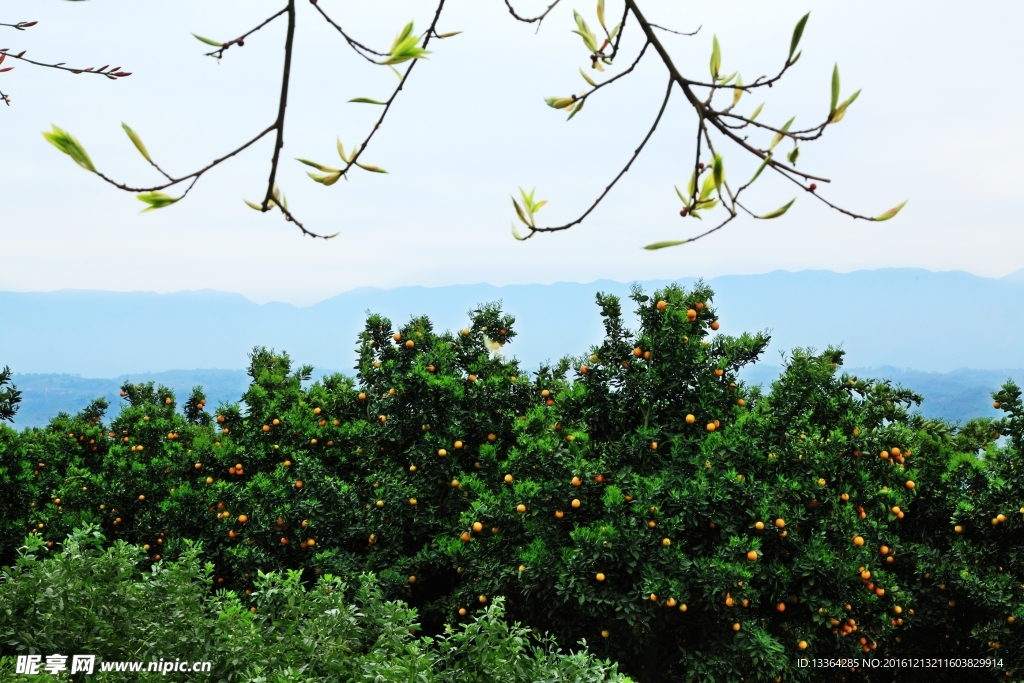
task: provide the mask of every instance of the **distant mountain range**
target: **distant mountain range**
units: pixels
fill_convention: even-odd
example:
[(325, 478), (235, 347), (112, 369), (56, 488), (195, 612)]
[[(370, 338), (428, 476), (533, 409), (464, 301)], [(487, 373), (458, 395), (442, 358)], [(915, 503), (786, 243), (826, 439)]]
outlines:
[[(10, 365), (27, 395), (21, 420), (29, 420), (28, 387), (41, 396), (81, 390), (101, 396), (90, 382), (121, 382), (83, 379), (174, 372), (162, 381), (182, 393), (170, 377), (207, 386), (212, 397), (234, 400), (245, 385), (244, 373), (183, 370), (191, 368), (238, 370), (247, 366), (249, 350), (260, 345), (288, 351), (297, 363), (309, 363), (321, 371), (347, 371), (354, 366), (356, 340), (369, 310), (383, 314), (399, 325), (414, 315), (429, 314), (437, 329), (461, 329), (469, 309), (480, 303), (501, 300), (505, 310), (516, 317), (517, 338), (506, 348), (528, 368), (568, 355), (581, 355), (601, 340), (603, 331), (594, 298), (599, 291), (627, 297), (630, 284), (603, 280), (595, 282), (497, 286), (485, 284), (439, 287), (359, 288), (304, 307), (281, 303), (257, 304), (238, 294), (207, 290), (170, 293), (63, 290), (52, 292), (0, 292), (0, 366)], [(908, 368), (915, 382), (932, 382), (940, 372), (954, 394), (969, 385), (995, 388), (987, 375), (957, 375), (952, 371), (967, 368), (1008, 373), (1024, 365), (1024, 269), (997, 280), (959, 272), (934, 272), (917, 269), (882, 269), (842, 274), (828, 271), (775, 272), (759, 275), (725, 276), (708, 279), (724, 334), (769, 330), (773, 340), (763, 361), (766, 366), (779, 366), (779, 353), (798, 347), (840, 346), (847, 351), (846, 366), (864, 368)], [(26, 374), (80, 375), (75, 378), (29, 380)], [(640, 282), (648, 292), (670, 281)], [(678, 283), (690, 286), (697, 278), (680, 277)], [(631, 302), (624, 301), (623, 313), (631, 312)]]
[[(136, 383), (150, 382), (170, 388), (181, 401), (186, 398), (194, 386), (202, 386), (211, 405), (236, 402), (248, 386), (250, 379), (244, 370), (176, 370), (159, 373), (137, 374), (108, 379), (97, 379), (65, 374), (14, 374), (13, 381), (23, 393), (23, 400), (14, 424), (16, 428), (41, 427), (60, 412), (77, 413), (95, 398), (104, 397), (110, 403), (109, 416), (116, 414), (120, 404), (119, 390), (124, 381)], [(991, 393), (999, 388), (1006, 379), (1012, 378), (1020, 385), (1024, 385), (1024, 368), (1013, 370), (959, 370), (948, 373), (932, 373), (888, 367), (874, 368), (844, 368), (845, 372), (863, 378), (886, 379), (913, 390), (926, 399), (919, 409), (923, 415), (961, 423), (975, 417), (999, 417), (1001, 413), (992, 408)], [(781, 366), (760, 363), (743, 369), (739, 375), (743, 381), (768, 387), (781, 371)], [(327, 374), (322, 371), (313, 375), (312, 382)]]

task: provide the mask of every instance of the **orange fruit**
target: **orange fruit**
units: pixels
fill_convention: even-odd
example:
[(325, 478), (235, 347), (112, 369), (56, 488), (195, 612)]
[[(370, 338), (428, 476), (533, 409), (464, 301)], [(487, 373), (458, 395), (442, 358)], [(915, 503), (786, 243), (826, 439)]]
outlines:
[(916, 484), (912, 480), (908, 480), (905, 484), (905, 487), (909, 490), (911, 490), (915, 488)]
[(691, 322), (695, 320), (697, 316), (697, 312), (693, 309), (688, 309), (686, 314), (687, 318)]
[(656, 306), (658, 310), (666, 310), (667, 306), (667, 302), (663, 300), (659, 300)]
[(685, 419), (687, 424), (693, 424), (695, 421), (695, 416), (691, 414), (688, 414)]
[(764, 523), (760, 521), (759, 521), (755, 523), (755, 528), (758, 530), (763, 530), (764, 528)]
[(461, 608), (457, 611), (460, 616), (464, 616), (467, 614), (467, 610), (465, 608)]
[(298, 488), (302, 488), (304, 484), (303, 483), (302, 481), (296, 481), (295, 483), (295, 487)]
[(663, 547), (667, 547), (671, 545), (671, 540), (668, 538), (663, 538), (662, 543)]
[(758, 555), (756, 551), (752, 550), (750, 550), (747, 554), (747, 559), (750, 561), (755, 561), (758, 559)]
[(657, 450), (658, 446), (657, 442), (652, 442), (651, 445), (651, 449), (653, 450)]
[(469, 533), (464, 531), (460, 538), (464, 542), (469, 542), (471, 538)]
[(807, 647), (807, 642), (802, 640), (798, 642), (798, 648), (801, 650), (805, 650)]
[(777, 611), (782, 612), (784, 612), (786, 608), (785, 602), (781, 602), (776, 605), (776, 607)]
[(605, 574), (601, 573), (597, 573), (596, 576), (596, 580), (600, 582), (602, 582), (606, 579)]
[(741, 626), (738, 622), (733, 624), (732, 629), (737, 632), (741, 630)]
[(555, 515), (557, 519), (561, 519), (564, 517), (564, 513), (560, 510), (556, 510)]
[(706, 427), (708, 432), (712, 432), (716, 430), (716, 425), (713, 423), (708, 423)]
[(248, 516), (243, 514), (238, 516), (238, 522), (241, 523), (246, 523), (248, 520)]
[(579, 508), (581, 504), (579, 500), (577, 499), (573, 499), (571, 504), (573, 508)]
[(550, 391), (546, 389), (542, 390), (541, 395), (544, 398), (548, 398), (550, 395)]
[(571, 480), (572, 485), (578, 487), (581, 485), (581, 481), (579, 477), (573, 477), (572, 482)]
[(526, 506), (523, 504), (519, 504), (516, 509), (518, 513), (525, 513), (526, 511)]
[[(710, 328), (713, 330), (718, 330), (720, 326), (719, 322), (716, 320), (710, 324)], [(734, 627), (734, 630), (739, 630), (738, 628)]]
[(636, 357), (640, 357), (643, 353), (641, 348), (637, 347), (633, 349), (633, 355)]
[(446, 449), (439, 449), (438, 452), (438, 456), (442, 457), (446, 457), (447, 453)]
[(401, 339), (401, 334), (399, 333), (397, 333), (393, 335), (393, 339), (395, 342), (399, 342)]
[(853, 537), (853, 544), (859, 547), (864, 545), (864, 538), (858, 535)]
[(784, 527), (785, 527), (785, 522), (782, 518), (778, 518), (775, 522), (775, 526), (780, 529)]
[(481, 604), (485, 604), (487, 602), (488, 598), (484, 595), (479, 595), (478, 599)]
[(414, 506), (417, 505), (417, 501), (418, 502), (416, 498), (410, 498), (409, 500), (409, 504)]

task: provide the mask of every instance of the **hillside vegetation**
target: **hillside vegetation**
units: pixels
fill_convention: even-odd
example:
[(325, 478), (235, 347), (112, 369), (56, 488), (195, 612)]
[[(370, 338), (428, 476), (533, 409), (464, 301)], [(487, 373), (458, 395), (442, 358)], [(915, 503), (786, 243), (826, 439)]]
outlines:
[[(798, 658), (937, 657), (980, 660), (971, 680), (1015, 680), (1024, 644), (1018, 623), (1024, 618), (1024, 487), (1020, 475), (1024, 420), (1019, 388), (1009, 381), (993, 397), (1003, 419), (978, 418), (957, 428), (908, 412), (922, 397), (888, 383), (842, 372), (843, 351), (792, 351), (781, 376), (765, 392), (737, 380), (737, 372), (760, 358), (769, 342), (767, 334), (722, 335), (711, 289), (699, 282), (691, 290), (673, 285), (649, 295), (633, 289), (639, 330), (626, 330), (618, 297), (597, 295), (605, 338), (588, 352), (528, 374), (503, 353), (516, 336), (513, 318), (493, 304), (477, 307), (465, 329), (440, 334), (424, 316), (396, 328), (383, 316), (370, 315), (359, 338), (358, 376), (333, 375), (307, 386), (312, 368), (294, 366), (288, 354), (258, 347), (251, 355), (244, 411), (234, 404), (208, 410), (200, 387), (181, 403), (166, 387), (125, 383), (121, 412), (107, 420), (104, 399), (73, 416), (60, 414), (44, 429), (0, 430), (0, 496), (14, 504), (2, 510), (4, 564), (12, 563), (26, 533), (56, 553), (75, 530), (96, 524), (107, 541), (141, 546), (146, 562), (159, 567), (200, 543), (211, 564), (212, 587), (233, 590), (241, 607), (257, 607), (269, 594), (260, 572), (301, 570), (310, 589), (330, 575), (348, 581), (372, 573), (382, 600), (400, 600), (416, 609), (424, 634), (471, 624), (501, 596), (506, 616), (573, 648), (579, 641), (638, 681), (817, 681), (823, 672), (798, 666)], [(892, 680), (892, 672), (855, 667), (825, 673), (833, 680)], [(6, 616), (4, 654), (25, 643)], [(962, 668), (930, 672), (934, 680), (963, 680)]]

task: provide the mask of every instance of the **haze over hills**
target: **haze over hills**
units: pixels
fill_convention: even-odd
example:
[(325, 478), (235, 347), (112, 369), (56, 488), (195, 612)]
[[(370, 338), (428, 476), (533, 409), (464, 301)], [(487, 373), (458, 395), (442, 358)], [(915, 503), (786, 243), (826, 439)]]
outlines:
[[(206, 290), (170, 293), (63, 290), (52, 292), (0, 292), (0, 366), (10, 365), (24, 390), (31, 384), (37, 397), (84, 390), (94, 378), (140, 378), (141, 374), (174, 371), (177, 379), (158, 379), (182, 393), (194, 384), (209, 385), (211, 400), (235, 400), (246, 383), (244, 373), (180, 372), (190, 368), (243, 369), (249, 352), (257, 344), (288, 351), (297, 364), (310, 363), (321, 373), (335, 371), (350, 373), (355, 361), (355, 343), (368, 311), (383, 313), (398, 325), (413, 315), (428, 314), (438, 330), (463, 328), (469, 310), (479, 303), (502, 300), (504, 309), (515, 316), (518, 336), (505, 348), (529, 369), (564, 355), (581, 355), (601, 339), (603, 331), (594, 298), (599, 290), (626, 298), (630, 284), (608, 281), (494, 287), (486, 284), (439, 287), (357, 288), (304, 308), (277, 302), (259, 305), (238, 294)], [(751, 376), (776, 375), (781, 353), (796, 347), (842, 346), (847, 352), (845, 367), (911, 369), (917, 382), (963, 384), (989, 391), (1024, 364), (1024, 269), (997, 280), (959, 272), (933, 272), (916, 269), (882, 269), (841, 274), (828, 271), (774, 272), (761, 275), (726, 276), (709, 279), (724, 334), (770, 330), (773, 343)], [(991, 387), (992, 379), (939, 379), (922, 373), (946, 373), (965, 368), (995, 372), (1003, 377)], [(80, 377), (27, 379), (26, 374), (63, 374)], [(669, 281), (640, 282), (648, 293)], [(632, 322), (632, 302), (624, 301), (623, 311)], [(697, 278), (681, 277), (679, 284), (691, 285)]]

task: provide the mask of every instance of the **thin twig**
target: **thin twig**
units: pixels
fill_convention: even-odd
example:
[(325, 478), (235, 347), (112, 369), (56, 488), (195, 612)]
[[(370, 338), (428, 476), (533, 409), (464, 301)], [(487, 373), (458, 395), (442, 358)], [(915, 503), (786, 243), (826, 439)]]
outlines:
[(234, 45), (241, 47), (244, 45), (244, 39), (263, 28), (277, 18), (288, 11), (288, 7), (281, 10), (270, 17), (254, 28), (244, 34), (233, 40), (225, 43), (218, 49), (212, 52), (205, 55), (220, 59), (225, 51)]
[(386, 57), (389, 53), (378, 52), (366, 46), (350, 37), (339, 24), (334, 21), (316, 2), (312, 5), (330, 25), (335, 28), (338, 32), (359, 56), (372, 63), (378, 63), (374, 59), (366, 54), (367, 53), (381, 57)]
[(214, 160), (204, 167), (194, 172), (184, 176), (173, 178), (166, 183), (149, 187), (133, 187), (119, 182), (99, 172), (95, 174), (108, 183), (121, 190), (134, 193), (152, 192), (163, 190), (189, 180), (198, 178), (225, 161), (235, 156), (275, 130), (275, 125), (271, 125), (236, 149)]
[(0, 23), (0, 27), (6, 27), (13, 28), (20, 31), (23, 31), (29, 28), (38, 24), (38, 21), (32, 21), (28, 22), (19, 22), (14, 24)]
[(697, 35), (701, 29), (702, 25), (698, 27), (695, 31), (687, 33), (674, 30), (652, 23), (651, 22), (650, 26), (664, 31), (678, 35), (691, 37)]
[(615, 185), (629, 169), (657, 128), (664, 113), (671, 96), (674, 81), (670, 78), (662, 104), (654, 121), (647, 133), (626, 164), (600, 195), (585, 212), (572, 222), (560, 226), (539, 228), (530, 226), (530, 233), (523, 239), (528, 239), (538, 232), (554, 232), (568, 229), (582, 222), (600, 203)]
[(549, 5), (545, 11), (539, 15), (531, 18), (522, 17), (515, 11), (510, 1), (511, 0), (504, 0), (505, 3), (511, 15), (517, 20), (524, 23), (537, 23), (537, 27), (536, 32), (539, 32), (541, 24), (548, 14), (559, 4), (561, 0), (554, 0), (551, 5)]
[(639, 63), (650, 44), (649, 40), (644, 45), (632, 64), (629, 68), (606, 81), (596, 85), (588, 92), (577, 99), (583, 101), (602, 88), (609, 85), (632, 72)]
[(4, 57), (10, 57), (37, 66), (66, 71), (76, 74), (80, 74), (84, 73), (104, 76), (112, 80), (129, 76), (132, 73), (119, 71), (120, 67), (109, 68), (106, 66), (96, 69), (90, 67), (82, 69), (78, 69), (65, 66), (63, 62), (54, 64), (39, 62), (24, 57), (25, 51), (17, 54), (13, 54), (6, 48), (0, 50), (0, 62), (2, 62)]

